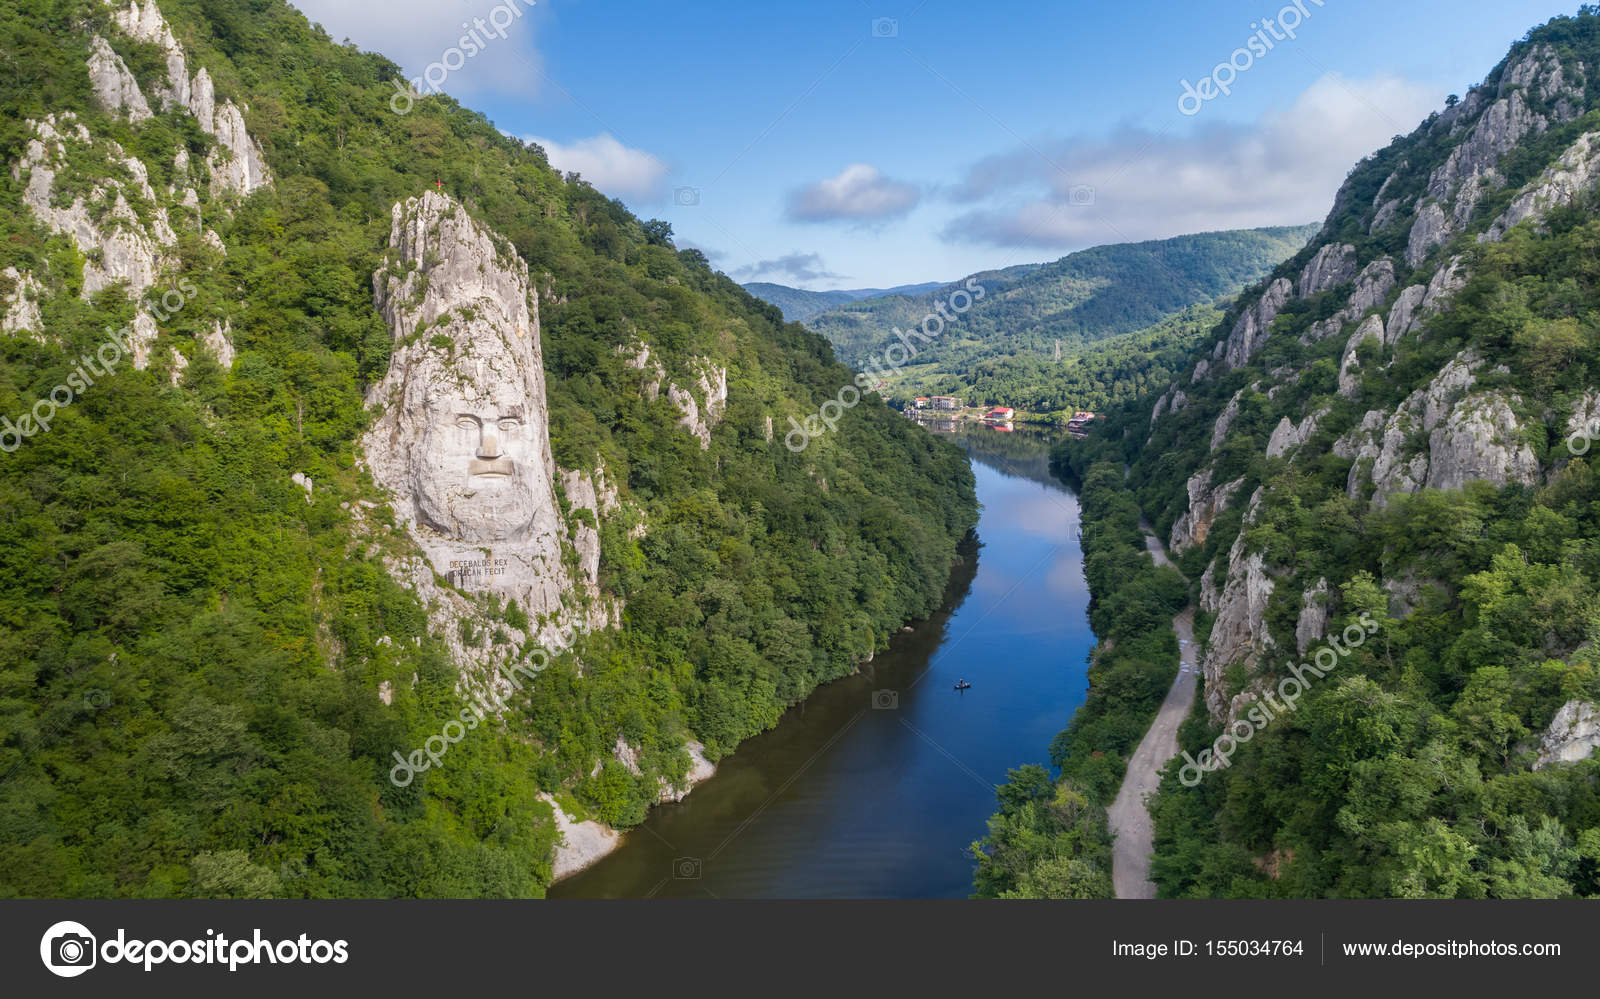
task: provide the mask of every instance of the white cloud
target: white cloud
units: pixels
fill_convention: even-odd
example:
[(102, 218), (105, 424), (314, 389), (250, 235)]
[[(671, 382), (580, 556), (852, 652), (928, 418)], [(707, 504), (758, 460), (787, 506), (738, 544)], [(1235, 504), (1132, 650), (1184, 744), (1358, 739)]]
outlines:
[[(1267, 113), (1251, 124), (1203, 124), (1189, 136), (1171, 136), (1142, 129), (1126, 129), (1105, 139), (1051, 142), (989, 157), (975, 164), (951, 198), (979, 205), (954, 219), (944, 230), (946, 240), (1004, 246), (1061, 248), (1164, 237), (1198, 231), (1300, 223), (1323, 219), (1341, 182), (1360, 158), (1387, 145), (1393, 135), (1409, 133), (1436, 103), (1430, 90), (1391, 75), (1353, 81), (1328, 73), (1308, 87), (1286, 111)], [(1215, 102), (1206, 109), (1213, 116), (1219, 108)]]
[(792, 221), (810, 222), (849, 221), (863, 223), (881, 221), (907, 214), (918, 202), (921, 194), (914, 185), (886, 178), (875, 166), (859, 163), (847, 166), (838, 175), (795, 190), (789, 197), (787, 216)]
[[(460, 0), (449, 4), (425, 0), (289, 0), (311, 20), (321, 24), (335, 41), (349, 39), (362, 49), (377, 52), (398, 63), (412, 80), (422, 77), (431, 64), (460, 67), (446, 70), (441, 86), (416, 88), (424, 94), (440, 89), (459, 98), (467, 94), (494, 93), (530, 96), (537, 92), (542, 78), (542, 63), (534, 43), (538, 7), (530, 0)], [(430, 79), (441, 79), (436, 68)], [(460, 55), (447, 55), (454, 48)]]
[(624, 145), (608, 133), (565, 144), (534, 136), (526, 139), (543, 147), (552, 166), (563, 173), (577, 172), (593, 187), (612, 197), (629, 197), (645, 200), (658, 200), (663, 194), (662, 182), (669, 171), (666, 164), (650, 153)]
[(745, 281), (750, 281), (765, 278), (784, 278), (793, 283), (802, 284), (825, 280), (839, 280), (846, 276), (829, 271), (819, 254), (795, 251), (785, 255), (736, 268), (732, 276)]

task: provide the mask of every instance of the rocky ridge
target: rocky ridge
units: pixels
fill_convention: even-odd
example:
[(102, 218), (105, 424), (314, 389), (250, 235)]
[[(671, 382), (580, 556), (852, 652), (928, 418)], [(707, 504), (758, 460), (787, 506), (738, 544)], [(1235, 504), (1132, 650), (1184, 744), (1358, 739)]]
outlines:
[[(1219, 486), (1217, 468), (1232, 466), (1224, 445), (1238, 434), (1246, 391), (1262, 393), (1275, 405), (1269, 431), (1251, 426), (1269, 459), (1316, 460), (1306, 449), (1320, 427), (1335, 419), (1331, 454), (1352, 462), (1346, 488), (1351, 499), (1383, 506), (1394, 496), (1428, 489), (1457, 490), (1473, 482), (1536, 485), (1546, 472), (1531, 441), (1540, 434), (1538, 404), (1494, 385), (1480, 356), (1464, 350), (1397, 404), (1369, 409), (1353, 423), (1324, 397), (1291, 392), (1318, 357), (1331, 357), (1336, 396), (1360, 403), (1369, 377), (1381, 375), (1412, 338), (1425, 338), (1430, 320), (1449, 310), (1472, 276), (1463, 243), (1498, 241), (1518, 225), (1538, 227), (1550, 211), (1593, 189), (1600, 178), (1600, 132), (1582, 132), (1514, 195), (1498, 194), (1507, 184), (1503, 160), (1533, 138), (1581, 117), (1589, 67), (1563, 60), (1549, 45), (1536, 45), (1510, 57), (1497, 75), (1419, 129), (1451, 144), (1443, 160), (1423, 175), (1402, 159), (1359, 207), (1353, 191), (1360, 167), (1341, 190), (1322, 236), (1241, 303), (1235, 321), (1188, 375), (1161, 392), (1151, 412), (1152, 441), (1181, 391), (1252, 365), (1278, 329), (1298, 330), (1305, 360), (1273, 368), (1225, 397), (1193, 387), (1182, 397), (1191, 417), (1211, 421), (1201, 445), (1211, 456), (1190, 472), (1169, 540), (1173, 552), (1206, 545), (1210, 527), (1247, 481), (1233, 473)], [(1293, 639), (1299, 652), (1322, 637), (1338, 604), (1327, 579), (1296, 581), (1246, 544), (1244, 530), (1200, 574), (1201, 608), (1216, 615), (1203, 659), (1209, 711), (1217, 721), (1228, 722), (1261, 682), (1261, 657), (1285, 640), (1272, 636), (1265, 613), (1277, 586), (1292, 580), (1300, 598)], [(1330, 237), (1338, 218), (1359, 211), (1364, 232), (1393, 234), (1391, 254)], [(1415, 606), (1421, 581), (1383, 580), (1394, 610)], [(1222, 677), (1237, 662), (1248, 667), (1246, 689), (1225, 695)], [(1592, 418), (1581, 402), (1555, 418), (1585, 427)], [(1257, 488), (1244, 524), (1248, 529), (1263, 493)], [(1322, 319), (1298, 318), (1306, 308), (1321, 310)]]

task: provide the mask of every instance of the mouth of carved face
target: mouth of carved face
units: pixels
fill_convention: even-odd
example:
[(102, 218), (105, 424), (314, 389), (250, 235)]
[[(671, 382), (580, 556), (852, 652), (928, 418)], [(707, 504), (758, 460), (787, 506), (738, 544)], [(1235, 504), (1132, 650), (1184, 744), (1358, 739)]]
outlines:
[(515, 465), (510, 458), (502, 456), (494, 459), (473, 459), (469, 461), (468, 474), (470, 479), (485, 478), (509, 478), (515, 474)]

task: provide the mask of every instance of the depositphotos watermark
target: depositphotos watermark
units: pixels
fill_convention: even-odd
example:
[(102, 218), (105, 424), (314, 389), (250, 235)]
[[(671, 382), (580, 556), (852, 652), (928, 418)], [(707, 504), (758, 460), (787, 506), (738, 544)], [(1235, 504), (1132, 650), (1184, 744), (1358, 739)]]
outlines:
[(124, 928), (117, 929), (116, 936), (101, 943), (85, 925), (71, 920), (57, 922), (46, 930), (40, 941), (40, 956), (47, 969), (59, 977), (77, 977), (101, 964), (125, 963), (140, 966), (147, 972), (162, 964), (223, 965), (232, 973), (242, 965), (287, 964), (344, 964), (349, 960), (348, 941), (313, 940), (303, 933), (296, 939), (273, 940), (264, 938), (260, 929), (254, 929), (250, 939), (232, 939), (209, 928), (204, 938), (171, 941), (128, 939)]
[(439, 59), (429, 64), (420, 76), (409, 80), (404, 86), (399, 78), (391, 81), (396, 91), (390, 101), (391, 110), (400, 115), (409, 113), (418, 97), (440, 93), (449, 74), (461, 69), (469, 59), (486, 49), (494, 38), (504, 40), (507, 36), (506, 29), (524, 15), (518, 4), (532, 8), (538, 0), (506, 0), (488, 11), (488, 20), (475, 16), (470, 23), (463, 21), (460, 28), (467, 33), (458, 38), (456, 45), (444, 50)]
[(1600, 437), (1600, 416), (1589, 421), (1581, 429), (1569, 435), (1566, 441), (1569, 452), (1575, 457), (1582, 457), (1589, 452), (1595, 440)]
[(886, 372), (901, 368), (919, 353), (918, 344), (928, 344), (943, 333), (947, 325), (957, 321), (986, 295), (986, 289), (974, 278), (968, 278), (963, 286), (957, 288), (909, 333), (896, 327), (891, 330), (896, 339), (883, 350), (881, 357), (872, 357), (850, 385), (842, 387), (835, 398), (822, 403), (817, 413), (806, 417), (804, 424), (792, 416), (788, 417), (792, 429), (784, 438), (784, 445), (794, 453), (803, 452), (814, 438), (834, 429), (845, 411), (858, 405), (863, 391), (880, 392), (886, 381)]
[(1257, 59), (1263, 57), (1274, 48), (1274, 42), (1298, 37), (1295, 32), (1311, 15), (1307, 2), (1319, 8), (1325, 6), (1326, 0), (1295, 0), (1280, 9), (1276, 18), (1265, 18), (1249, 26), (1256, 32), (1248, 38), (1245, 44), (1231, 53), (1228, 59), (1215, 65), (1209, 76), (1203, 77), (1198, 84), (1191, 84), (1186, 78), (1179, 81), (1184, 91), (1177, 101), (1179, 112), (1189, 117), (1199, 113), (1206, 101), (1231, 94), (1232, 87), (1239, 74), (1249, 70)]
[[(497, 716), (507, 709), (506, 696), (492, 692), (486, 697), (472, 695), (470, 706), (461, 709), (457, 718), (446, 722), (440, 732), (427, 738), (422, 747), (404, 756), (396, 749), (392, 754), (397, 763), (390, 771), (391, 784), (400, 788), (408, 787), (418, 774), (441, 765), (450, 748), (492, 715)], [(530, 683), (549, 662), (549, 655), (542, 647), (529, 654), (534, 666), (518, 663), (510, 669), (508, 679), (514, 691), (522, 691), (525, 685), (518, 674), (524, 674)], [(551, 643), (559, 652), (571, 647), (574, 635), (573, 629), (568, 626), (560, 630), (557, 640)]]
[[(78, 366), (69, 373), (64, 383), (56, 386), (28, 410), (15, 418), (0, 417), (0, 452), (11, 453), (18, 450), (24, 440), (42, 432), (48, 432), (58, 412), (74, 403), (97, 379), (109, 376), (124, 359), (136, 352), (135, 333), (129, 325), (115, 331), (107, 330), (108, 339), (91, 354), (80, 355)], [(163, 323), (199, 292), (186, 277), (177, 281), (177, 287), (164, 293), (158, 304), (146, 301), (141, 310)]]
[(1287, 663), (1290, 674), (1278, 684), (1276, 699), (1270, 690), (1260, 700), (1253, 702), (1244, 716), (1233, 721), (1215, 741), (1210, 749), (1202, 750), (1197, 758), (1184, 750), (1185, 766), (1180, 769), (1180, 782), (1186, 787), (1198, 787), (1206, 773), (1225, 768), (1231, 764), (1231, 756), (1277, 716), (1297, 710), (1299, 700), (1310, 687), (1312, 678), (1322, 679), (1335, 669), (1343, 659), (1379, 630), (1379, 623), (1363, 612), (1356, 622), (1347, 626), (1338, 638), (1329, 639), (1328, 644), (1318, 649), (1312, 658), (1315, 663)]

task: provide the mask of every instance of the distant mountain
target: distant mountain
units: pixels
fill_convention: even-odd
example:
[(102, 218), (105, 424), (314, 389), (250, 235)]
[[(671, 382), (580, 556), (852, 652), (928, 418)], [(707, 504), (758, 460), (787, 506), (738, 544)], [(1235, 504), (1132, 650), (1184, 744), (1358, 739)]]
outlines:
[(946, 286), (941, 282), (927, 282), (883, 289), (875, 288), (847, 290), (812, 291), (768, 282), (751, 282), (741, 286), (751, 294), (780, 308), (786, 320), (802, 322), (816, 315), (859, 300), (894, 295), (915, 296)]
[[(920, 354), (921, 362), (955, 374), (984, 359), (1027, 353), (1053, 356), (1058, 338), (1064, 352), (1115, 335), (1147, 328), (1192, 306), (1240, 291), (1302, 248), (1318, 227), (1306, 225), (1190, 234), (1164, 240), (1093, 247), (1043, 265), (1025, 265), (971, 275), (986, 290), (985, 298)], [(842, 361), (858, 366), (887, 345), (893, 328), (909, 329), (946, 299), (944, 290), (955, 285), (944, 285), (916, 295), (865, 299), (840, 305), (805, 320), (810, 328), (830, 339)]]

